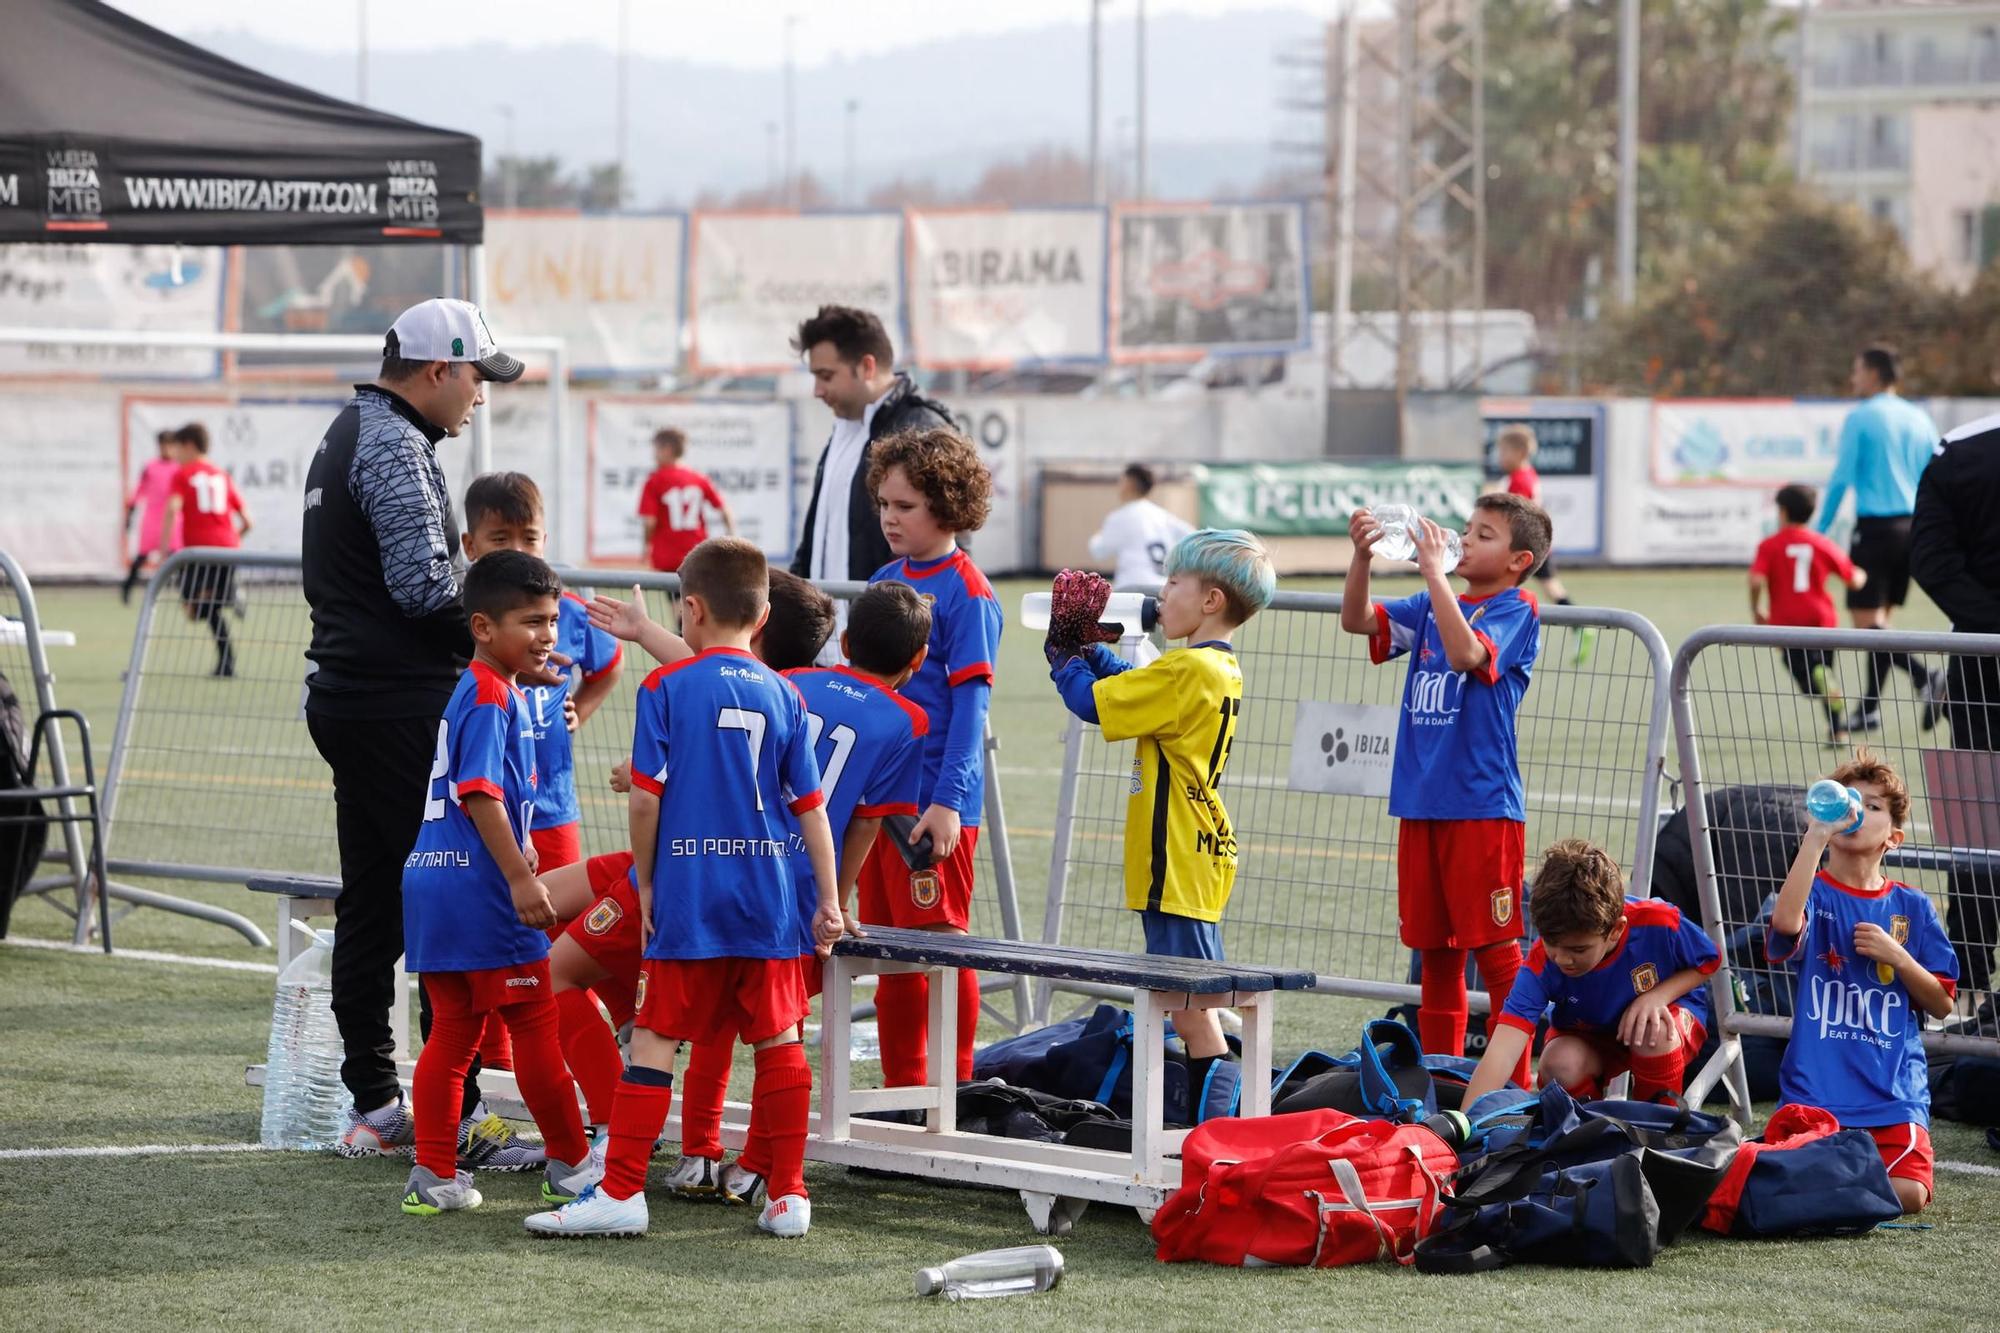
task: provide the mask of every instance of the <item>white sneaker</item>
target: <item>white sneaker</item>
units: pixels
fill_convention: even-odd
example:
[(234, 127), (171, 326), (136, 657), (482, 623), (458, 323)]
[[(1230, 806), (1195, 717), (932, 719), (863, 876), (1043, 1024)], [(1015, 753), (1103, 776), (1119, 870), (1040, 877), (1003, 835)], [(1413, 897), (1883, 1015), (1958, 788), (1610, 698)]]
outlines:
[(364, 1115), (351, 1105), (347, 1112), (348, 1125), (335, 1149), (339, 1156), (350, 1159), (378, 1156), (390, 1156), (414, 1146), (414, 1122), (405, 1100), (400, 1095), (396, 1100), (377, 1110)]
[(682, 1197), (712, 1199), (719, 1197), (722, 1192), (720, 1180), (721, 1166), (719, 1159), (695, 1156), (684, 1156), (665, 1180), (665, 1184), (670, 1193)]
[(600, 1182), (604, 1175), (603, 1164), (593, 1154), (587, 1153), (581, 1162), (573, 1166), (562, 1163), (550, 1157), (546, 1165), (541, 1190), (542, 1198), (546, 1205), (555, 1207), (571, 1202), (586, 1189)]
[(636, 1192), (629, 1199), (619, 1200), (602, 1193), (598, 1185), (591, 1185), (570, 1202), (553, 1211), (537, 1213), (526, 1217), (524, 1225), (535, 1236), (562, 1238), (640, 1236), (647, 1232), (649, 1224), (648, 1210), (643, 1190)]
[(472, 1173), (458, 1170), (451, 1179), (443, 1179), (420, 1165), (413, 1169), (406, 1185), (400, 1208), (406, 1214), (417, 1216), (434, 1216), (447, 1211), (475, 1209), (483, 1202), (483, 1196), (472, 1184)]
[(766, 1183), (764, 1177), (743, 1167), (737, 1162), (731, 1162), (723, 1168), (720, 1180), (721, 1191), (725, 1200), (730, 1203), (755, 1206), (764, 1192)]
[(771, 1200), (760, 1213), (757, 1224), (761, 1230), (779, 1238), (798, 1238), (806, 1235), (810, 1227), (811, 1209), (809, 1200), (805, 1196), (790, 1194)]

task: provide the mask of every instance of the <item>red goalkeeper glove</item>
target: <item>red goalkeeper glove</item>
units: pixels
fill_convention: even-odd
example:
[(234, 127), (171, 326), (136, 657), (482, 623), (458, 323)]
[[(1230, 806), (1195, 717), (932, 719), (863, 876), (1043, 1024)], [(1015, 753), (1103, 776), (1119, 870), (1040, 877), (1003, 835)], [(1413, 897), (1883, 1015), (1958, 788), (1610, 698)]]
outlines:
[(1099, 622), (1112, 590), (1108, 580), (1093, 572), (1064, 569), (1055, 577), (1052, 588), (1049, 627), (1044, 650), (1052, 665), (1080, 654), (1086, 646), (1100, 642), (1115, 643), (1119, 637), (1117, 631), (1105, 629)]

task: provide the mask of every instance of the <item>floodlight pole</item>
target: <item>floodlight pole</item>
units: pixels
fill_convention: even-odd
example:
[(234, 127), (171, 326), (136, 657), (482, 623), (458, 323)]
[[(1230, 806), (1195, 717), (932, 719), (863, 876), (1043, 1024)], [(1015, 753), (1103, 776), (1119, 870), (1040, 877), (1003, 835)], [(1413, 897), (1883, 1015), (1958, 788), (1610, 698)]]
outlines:
[(629, 107), (628, 102), (629, 80), (629, 34), (630, 0), (618, 0), (618, 39), (615, 93), (616, 97), (615, 132), (617, 179), (617, 197), (614, 208), (622, 209), (629, 184), (628, 163)]
[(367, 0), (356, 0), (357, 41), (356, 64), (357, 93), (356, 102), (364, 105), (367, 100)]
[(1105, 201), (1105, 185), (1100, 142), (1101, 100), (1101, 10), (1105, 0), (1090, 0), (1088, 75), (1088, 161), (1091, 203), (1102, 205)]
[(1145, 0), (1138, 0), (1135, 21), (1135, 64), (1136, 86), (1135, 127), (1135, 180), (1134, 197), (1142, 201), (1148, 197), (1147, 88), (1146, 11)]
[(796, 122), (794, 30), (800, 18), (795, 13), (784, 16), (783, 67), (784, 138), (783, 145), (784, 192), (786, 205), (795, 210), (800, 206), (800, 194), (797, 176), (796, 147)]
[(1636, 295), (1636, 191), (1639, 94), (1640, 0), (1621, 0), (1619, 63), (1619, 151), (1616, 217), (1616, 279), (1619, 304), (1629, 306)]

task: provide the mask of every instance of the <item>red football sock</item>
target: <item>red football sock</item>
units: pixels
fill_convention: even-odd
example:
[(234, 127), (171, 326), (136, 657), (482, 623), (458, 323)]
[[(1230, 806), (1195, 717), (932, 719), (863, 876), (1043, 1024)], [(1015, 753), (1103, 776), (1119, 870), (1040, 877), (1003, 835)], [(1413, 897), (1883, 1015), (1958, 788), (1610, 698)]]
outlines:
[(496, 1011), (488, 1014), (483, 1035), (478, 1044), (478, 1051), (484, 1067), (500, 1070), (513, 1070), (512, 1048), (507, 1027)]
[(899, 973), (880, 976), (876, 990), (877, 1021), (884, 1086), (914, 1086), (928, 1083), (928, 985), (925, 973)]
[(682, 1155), (719, 1159), (722, 1154), (720, 1130), (734, 1047), (729, 1041), (718, 1040), (695, 1044), (680, 1083), (682, 1095)]
[(623, 1064), (614, 1036), (587, 990), (572, 989), (556, 992), (561, 1050), (568, 1069), (583, 1093), (592, 1125), (608, 1125)]
[(812, 1075), (803, 1047), (795, 1041), (754, 1052), (756, 1069), (752, 1095), (751, 1135), (768, 1145), (768, 1168), (765, 1172), (767, 1198), (807, 1194), (803, 1174), (804, 1151), (810, 1111)]
[(1630, 1058), (1632, 1078), (1631, 1097), (1637, 1101), (1655, 1101), (1678, 1096), (1683, 1090), (1685, 1069), (1683, 1048), (1678, 1042), (1665, 1054), (1649, 1055), (1633, 1051)]
[(484, 1016), (451, 1011), (438, 999), (443, 987), (432, 988), (433, 1024), (416, 1063), (412, 1102), (417, 1163), (443, 1179), (452, 1180), (456, 1167), (457, 1130), (464, 1082), (486, 1021)]
[[(1486, 1023), (1486, 1032), (1490, 1040), (1498, 1025), (1498, 1017), (1503, 1010), (1521, 966), (1522, 957), (1518, 941), (1505, 941), (1484, 946), (1475, 952), (1475, 961), (1489, 998), (1490, 1008)], [(1520, 1087), (1527, 1088), (1532, 1041), (1523, 1051), (1509, 1077)]]
[(545, 992), (536, 999), (510, 1005), (499, 1011), (507, 1026), (519, 1057), (514, 1073), (518, 1089), (543, 1137), (549, 1159), (572, 1167), (587, 1159), (590, 1149), (573, 1082), (563, 1057), (557, 1004)]
[(628, 1199), (643, 1189), (652, 1151), (671, 1109), (672, 1095), (671, 1075), (651, 1070), (668, 1081), (663, 1084), (633, 1082), (630, 1070), (620, 1082), (610, 1121), (603, 1190), (613, 1199)]
[(1462, 1056), (1468, 1015), (1468, 1002), (1464, 976), (1465, 950), (1442, 948), (1422, 950), (1420, 956), (1420, 998), (1418, 1021), (1420, 1042), (1426, 1054)]
[(980, 977), (977, 969), (965, 968), (959, 970), (957, 993), (957, 1046), (956, 1077), (959, 1082), (969, 1081), (972, 1077), (975, 1038), (980, 1012)]

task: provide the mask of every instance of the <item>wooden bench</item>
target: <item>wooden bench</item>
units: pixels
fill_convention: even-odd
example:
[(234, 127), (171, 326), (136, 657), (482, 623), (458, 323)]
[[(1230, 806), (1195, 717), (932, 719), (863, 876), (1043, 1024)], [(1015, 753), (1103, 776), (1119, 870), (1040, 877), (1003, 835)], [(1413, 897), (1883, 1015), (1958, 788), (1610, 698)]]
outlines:
[[(342, 887), (340, 880), (331, 877), (274, 874), (249, 877), (244, 883), (253, 892), (274, 895), (278, 898), (276, 944), (280, 974), (306, 945), (301, 927), (311, 930), (313, 918), (330, 916)], [(394, 966), (394, 994), (401, 1001), (391, 1005), (390, 1019), (394, 1042), (393, 1057), (401, 1064), (411, 1060), (408, 979), (400, 955)]]

